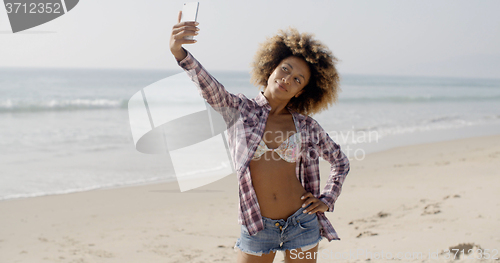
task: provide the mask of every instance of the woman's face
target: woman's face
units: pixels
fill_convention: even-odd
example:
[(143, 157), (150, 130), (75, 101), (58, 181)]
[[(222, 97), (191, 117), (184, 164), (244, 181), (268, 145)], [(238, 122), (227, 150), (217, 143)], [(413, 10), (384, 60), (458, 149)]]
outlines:
[(294, 96), (298, 97), (303, 92), (303, 88), (308, 84), (311, 75), (309, 67), (307, 63), (304, 59), (295, 56), (291, 56), (282, 60), (270, 76), (268, 80), (267, 87), (264, 93), (273, 97), (285, 100), (289, 100)]

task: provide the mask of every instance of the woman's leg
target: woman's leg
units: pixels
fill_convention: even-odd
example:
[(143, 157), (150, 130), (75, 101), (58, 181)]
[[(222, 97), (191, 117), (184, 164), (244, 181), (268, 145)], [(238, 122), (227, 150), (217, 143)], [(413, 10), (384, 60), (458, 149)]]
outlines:
[(261, 256), (257, 256), (245, 253), (240, 250), (238, 250), (237, 261), (237, 263), (272, 263), (274, 259), (276, 253), (272, 251), (268, 254), (262, 254)]
[(319, 244), (314, 247), (306, 251), (302, 251), (300, 248), (293, 251), (293, 254), (290, 250), (286, 250), (285, 261), (285, 263), (316, 263), (317, 261), (317, 254), (314, 252), (318, 252), (318, 248)]

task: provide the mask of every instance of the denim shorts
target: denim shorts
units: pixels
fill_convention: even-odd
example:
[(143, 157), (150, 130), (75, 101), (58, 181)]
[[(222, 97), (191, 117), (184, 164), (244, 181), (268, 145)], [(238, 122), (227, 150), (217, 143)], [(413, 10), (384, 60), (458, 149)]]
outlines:
[(302, 251), (306, 251), (316, 246), (322, 238), (320, 234), (320, 227), (316, 213), (311, 214), (303, 213), (304, 208), (301, 207), (292, 215), (285, 220), (281, 219), (274, 220), (269, 218), (263, 217), (264, 229), (258, 232), (254, 235), (250, 236), (245, 225), (241, 225), (241, 237), (237, 239), (234, 249), (238, 249), (248, 254), (260, 256), (264, 253), (267, 254), (273, 251), (281, 250), (282, 251), (302, 248)]

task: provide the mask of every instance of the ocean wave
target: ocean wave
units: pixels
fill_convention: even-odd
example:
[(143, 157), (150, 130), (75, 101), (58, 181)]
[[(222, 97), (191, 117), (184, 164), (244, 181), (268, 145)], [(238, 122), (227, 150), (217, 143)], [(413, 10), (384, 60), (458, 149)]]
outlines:
[(365, 86), (402, 87), (419, 87), (423, 86), (444, 87), (475, 87), (496, 88), (500, 87), (500, 79), (474, 78), (457, 78), (441, 77), (405, 76), (367, 75), (357, 75), (345, 74), (342, 80), (343, 85)]
[(369, 102), (378, 103), (416, 103), (427, 102), (431, 103), (448, 102), (470, 102), (493, 101), (500, 101), (500, 94), (495, 96), (462, 96), (458, 97), (446, 96), (396, 96), (374, 97), (343, 97), (338, 100), (345, 103), (365, 103)]
[(75, 188), (61, 189), (49, 191), (43, 191), (28, 193), (24, 193), (10, 194), (0, 195), (0, 201), (5, 200), (23, 198), (35, 197), (53, 195), (57, 195), (73, 193), (89, 191), (99, 189), (103, 189), (119, 187), (132, 186), (145, 184), (156, 183), (162, 183), (175, 182), (177, 178), (173, 177), (154, 177), (152, 178), (142, 179), (126, 181), (127, 182), (119, 182), (97, 185), (92, 185)]
[(404, 122), (373, 125), (369, 125), (362, 127), (353, 127), (349, 130), (329, 131), (329, 135), (334, 141), (349, 145), (354, 144), (377, 141), (382, 138), (397, 135), (436, 131), (452, 129), (458, 129), (466, 127), (483, 125), (488, 123), (492, 123), (491, 116), (485, 116), (481, 118), (471, 120), (457, 115), (450, 115), (448, 116), (438, 116), (411, 122)]
[(0, 101), (0, 112), (31, 112), (54, 111), (88, 110), (89, 109), (126, 109), (128, 104), (128, 100), (95, 99), (76, 99), (58, 100), (36, 101), (16, 100), (8, 99), (6, 100)]
[(379, 128), (368, 131), (344, 131), (339, 133), (340, 135), (334, 133), (329, 133), (332, 139), (338, 143), (348, 145), (354, 145), (364, 143), (377, 143), (381, 139), (391, 137), (395, 135), (399, 135), (419, 133), (429, 132), (443, 130), (459, 129), (465, 127), (474, 125), (472, 122), (465, 122), (453, 124), (420, 126), (414, 125), (397, 125), (390, 127)]

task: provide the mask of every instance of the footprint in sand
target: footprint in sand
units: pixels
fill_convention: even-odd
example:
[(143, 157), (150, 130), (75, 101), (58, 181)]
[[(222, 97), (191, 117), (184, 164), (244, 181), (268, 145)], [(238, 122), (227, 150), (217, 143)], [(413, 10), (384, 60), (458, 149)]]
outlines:
[(371, 236), (375, 236), (379, 234), (378, 233), (374, 233), (370, 231), (365, 231), (361, 233), (356, 236), (356, 238)]
[[(382, 211), (369, 218), (350, 221), (348, 224), (351, 225), (357, 224), (356, 225), (353, 229), (358, 229), (361, 227), (365, 229), (375, 228), (375, 227), (379, 226), (378, 221), (378, 219), (387, 217), (391, 214)], [(366, 231), (358, 235), (358, 237), (364, 233), (370, 231)]]
[(420, 215), (428, 215), (440, 213), (442, 211), (438, 208), (440, 208), (440, 203), (432, 203), (434, 204), (430, 204), (426, 206), (425, 207), (423, 213)]
[(377, 215), (377, 217), (382, 218), (384, 218), (390, 215), (391, 214), (387, 213), (381, 211), (381, 213), (380, 211)]
[(443, 198), (443, 200), (445, 200), (449, 198), (460, 198), (461, 196), (457, 194), (456, 194), (452, 196), (448, 195)]
[(362, 223), (373, 222), (377, 222), (377, 219), (382, 218), (384, 218), (390, 215), (390, 213), (387, 213), (382, 211), (376, 214), (377, 215), (370, 217), (372, 218), (364, 219), (359, 219), (351, 221), (347, 224), (352, 225), (356, 223)]
[[(437, 202), (435, 203), (431, 203), (425, 206), (424, 209), (424, 210), (421, 215), (428, 215), (441, 213), (440, 207), (441, 203), (442, 202)], [(443, 200), (446, 200), (452, 198), (460, 198), (462, 197), (458, 194), (453, 194), (455, 195), (447, 195), (443, 197)], [(420, 202), (425, 204), (426, 203), (430, 201), (430, 200), (425, 199), (421, 199)]]

